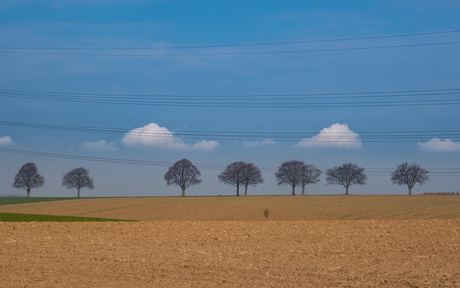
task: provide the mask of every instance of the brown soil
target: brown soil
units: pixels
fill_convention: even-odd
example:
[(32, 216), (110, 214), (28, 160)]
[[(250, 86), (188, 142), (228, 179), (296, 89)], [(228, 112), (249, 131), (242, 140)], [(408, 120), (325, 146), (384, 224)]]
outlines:
[(96, 223), (0, 223), (0, 251), (1, 287), (237, 287), (460, 287), (460, 220), (413, 220), (317, 221), (179, 221)]
[(382, 219), (395, 220), (444, 219), (460, 219), (460, 196), (424, 196), (410, 196), (368, 195), (362, 196), (353, 195), (349, 196), (261, 196), (235, 197), (157, 197), (135, 198), (102, 198), (71, 200), (0, 206), (0, 212), (76, 216), (155, 221), (159, 220), (188, 221), (246, 221), (265, 220), (264, 210), (269, 209), (268, 220), (378, 220)]

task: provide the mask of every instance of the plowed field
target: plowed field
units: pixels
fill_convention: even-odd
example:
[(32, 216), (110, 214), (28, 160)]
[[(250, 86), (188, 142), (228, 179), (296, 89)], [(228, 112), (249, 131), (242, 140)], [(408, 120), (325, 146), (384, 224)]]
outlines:
[(0, 212), (93, 217), (132, 220), (162, 221), (166, 220), (183, 221), (246, 221), (265, 220), (264, 210), (269, 209), (269, 220), (369, 220), (386, 219), (390, 220), (435, 219), (460, 219), (460, 196), (398, 196), (378, 196), (372, 195), (360, 196), (261, 196), (239, 197), (157, 197), (135, 198), (101, 198), (58, 201), (0, 206)]
[(0, 228), (0, 265), (2, 273), (0, 285), (4, 287), (237, 287), (460, 287), (460, 222), (456, 220), (437, 220), (403, 221), (380, 220), (376, 221), (303, 221), (185, 222), (171, 222), (167, 221), (127, 223), (1, 223)]
[[(369, 218), (365, 220), (325, 220), (303, 221), (293, 220), (286, 215), (305, 215), (293, 208), (292, 214), (282, 210), (284, 200), (281, 196), (278, 206), (273, 205), (267, 221), (263, 215), (262, 206), (248, 205), (230, 212), (216, 212), (217, 218), (253, 210), (251, 217), (259, 217), (252, 220), (248, 216), (242, 221), (169, 221), (118, 222), (102, 223), (54, 223), (50, 222), (0, 223), (0, 287), (7, 287), (460, 287), (460, 219), (456, 217), (459, 207), (450, 205), (445, 198), (438, 198), (432, 205), (444, 205), (444, 209), (426, 208), (422, 214), (410, 214), (414, 207), (421, 209), (426, 204), (400, 204), (399, 209), (392, 210), (384, 205), (372, 214), (363, 204), (351, 209), (346, 201), (334, 200), (336, 208), (331, 207), (315, 210), (322, 211), (323, 220), (329, 212), (341, 218)], [(87, 200), (73, 201), (75, 211), (66, 205), (67, 215), (85, 214), (100, 217)], [(105, 207), (99, 202), (99, 212), (110, 217), (132, 214), (114, 204)], [(189, 210), (178, 212), (177, 207), (183, 208), (183, 201), (198, 201), (179, 199), (179, 206), (167, 205), (178, 215), (197, 215), (204, 218), (204, 212)], [(2, 206), (0, 210), (27, 207), (37, 209), (37, 204)], [(91, 207), (91, 215), (84, 211), (82, 202)], [(412, 219), (418, 215), (418, 220), (391, 220), (395, 217)], [(138, 213), (148, 210), (138, 202)], [(394, 215), (382, 220), (384, 214), (392, 211)], [(273, 220), (278, 217), (286, 220)]]

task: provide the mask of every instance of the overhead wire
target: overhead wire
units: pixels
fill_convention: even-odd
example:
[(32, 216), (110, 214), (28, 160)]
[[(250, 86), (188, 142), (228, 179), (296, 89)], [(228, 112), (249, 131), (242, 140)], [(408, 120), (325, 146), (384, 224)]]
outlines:
[(445, 105), (460, 105), (460, 88), (447, 88), (445, 89), (407, 90), (383, 91), (353, 92), (321, 93), (289, 93), (267, 94), (210, 94), (206, 95), (192, 94), (125, 94), (61, 92), (53, 91), (22, 90), (0, 89), (0, 97), (6, 98), (65, 102), (124, 105), (153, 106), (193, 107), (248, 108), (334, 108), (408, 106)]
[[(158, 167), (169, 167), (172, 163), (164, 161), (143, 160), (137, 159), (114, 158), (67, 154), (43, 152), (26, 150), (5, 148), (0, 148), (0, 153), (4, 153), (25, 155), (49, 158), (80, 160), (95, 162), (122, 164), (138, 165)], [(460, 175), (460, 168), (454, 167), (447, 167), (441, 168), (437, 167), (433, 168), (426, 168), (430, 172), (428, 173), (438, 176), (456, 176)], [(389, 175), (395, 170), (391, 168), (378, 168), (373, 167), (369, 168), (365, 168), (365, 173), (372, 175)], [(217, 170), (224, 170), (227, 164), (207, 163), (196, 163), (196, 166), (202, 169)], [(266, 166), (257, 166), (261, 171), (268, 172), (272, 172), (277, 171), (278, 167), (276, 166)], [(328, 168), (322, 167), (318, 167), (322, 172), (326, 172)]]
[[(68, 132), (91, 133), (114, 135), (124, 135), (150, 137), (160, 138), (163, 137), (169, 138), (173, 137), (183, 139), (208, 139), (230, 141), (262, 141), (268, 139), (280, 142), (298, 142), (304, 139), (313, 137), (319, 133), (318, 131), (246, 131), (198, 130), (154, 131), (136, 130), (132, 128), (105, 127), (65, 125), (60, 124), (36, 123), (0, 120), (0, 126), (5, 126), (35, 129), (42, 129)], [(426, 141), (435, 138), (448, 138), (454, 141), (460, 140), (460, 130), (417, 130), (395, 131), (369, 131), (337, 132), (327, 138), (316, 139), (314, 143), (325, 143), (332, 142), (336, 143), (357, 142), (376, 142), (380, 143), (393, 142), (415, 142)]]
[(460, 33), (460, 30), (445, 30), (441, 31), (435, 31), (408, 33), (384, 35), (367, 36), (357, 37), (349, 37), (322, 39), (295, 41), (264, 42), (254, 43), (228, 44), (195, 45), (165, 45), (155, 46), (133, 47), (31, 47), (9, 46), (0, 46), (0, 49), (36, 50), (147, 50), (170, 49), (184, 49), (207, 48), (245, 47), (258, 46), (292, 45), (293, 44), (308, 44), (313, 43), (336, 42), (349, 41), (366, 40), (377, 39), (396, 38), (420, 36), (447, 34)]
[(157, 94), (113, 93), (85, 93), (75, 92), (53, 91), (25, 90), (0, 89), (0, 93), (8, 93), (20, 95), (24, 94), (28, 95), (64, 97), (65, 96), (72, 97), (76, 96), (78, 97), (83, 96), (100, 97), (101, 99), (110, 98), (122, 98), (126, 97), (131, 98), (149, 99), (153, 98), (164, 99), (177, 99), (182, 100), (190, 98), (207, 99), (219, 98), (224, 98), (228, 100), (233, 100), (242, 98), (252, 100), (261, 98), (289, 99), (319, 99), (330, 98), (334, 99), (349, 98), (367, 98), (396, 97), (405, 97), (441, 95), (451, 95), (460, 93), (460, 88), (443, 88), (441, 89), (426, 89), (404, 90), (375, 91), (341, 92), (328, 92), (284, 93), (276, 93), (234, 94)]
[[(325, 52), (354, 51), (387, 49), (420, 47), (450, 45), (455, 45), (460, 44), (460, 41), (456, 40), (418, 43), (365, 46), (323, 48), (311, 48), (276, 50), (268, 50), (246, 51), (239, 50), (225, 51), (218, 50), (233, 48), (231, 49), (271, 47), (284, 47), (288, 45), (303, 45), (320, 43), (346, 42), (381, 39), (400, 38), (447, 34), (455, 34), (460, 32), (460, 30), (448, 30), (446, 31), (440, 31), (400, 34), (343, 38), (277, 42), (253, 43), (231, 44), (197, 45), (168, 45), (141, 47), (29, 47), (7, 46), (0, 46), (0, 53), (9, 54), (38, 55), (63, 56), (97, 56), (120, 57), (160, 57), (183, 56), (223, 56), (281, 54), (316, 53)], [(190, 52), (169, 53), (168, 50), (178, 50), (184, 49), (193, 50)], [(215, 49), (211, 51), (199, 52), (193, 52), (197, 49)], [(159, 53), (151, 51), (162, 50)], [(124, 51), (123, 53), (109, 51)]]
[[(460, 88), (448, 89), (359, 92), (351, 93), (256, 94), (224, 95), (162, 95), (83, 93), (55, 92), (49, 91), (0, 90), (0, 97), (18, 99), (74, 102), (79, 103), (196, 107), (274, 108), (369, 107), (444, 105), (460, 105)], [(205, 56), (284, 54), (350, 51), (457, 45), (460, 41), (443, 41), (402, 44), (344, 47), (249, 51), (218, 51), (166, 53), (146, 53), (144, 51), (190, 49), (198, 49), (268, 47), (333, 42), (396, 38), (459, 33), (459, 30), (429, 32), (315, 40), (256, 43), (151, 47), (10, 47), (4, 46), (0, 47), (0, 53), (69, 56), (118, 56), (122, 57)], [(261, 140), (265, 138), (275, 138), (279, 141), (298, 141), (298, 137), (313, 137), (315, 132), (280, 132), (220, 131), (173, 131), (174, 136), (194, 139), (206, 137), (217, 137), (222, 140)], [(377, 132), (367, 131), (359, 132), (362, 141), (374, 142), (404, 142), (433, 137), (448, 137), (455, 140), (460, 138), (460, 130), (439, 130), (437, 131), (397, 131)], [(165, 167), (171, 163), (158, 161), (97, 157), (0, 148), (0, 152), (45, 157), (125, 164), (147, 165)], [(132, 131), (127, 129), (96, 127), (73, 126), (5, 121), (0, 121), (0, 125), (39, 129), (45, 129), (65, 131), (114, 134), (124, 134)], [(448, 176), (460, 174), (460, 168), (430, 168), (433, 174)], [(391, 173), (391, 168), (369, 168), (368, 173), (379, 175)], [(200, 164), (206, 169), (222, 169), (225, 165), (217, 164)], [(273, 171), (278, 167), (265, 166), (261, 169)], [(151, 136), (170, 137), (169, 134), (162, 135), (157, 133)], [(129, 51), (117, 54), (109, 51)]]
[(460, 41), (449, 41), (447, 42), (426, 43), (412, 44), (388, 45), (384, 46), (352, 47), (311, 49), (286, 50), (280, 51), (254, 51), (214, 52), (192, 53), (194, 52), (186, 53), (108, 53), (74, 53), (52, 52), (45, 52), (13, 51), (6, 49), (7, 50), (0, 49), (0, 53), (9, 54), (36, 55), (70, 56), (93, 56), (116, 57), (161, 57), (208, 56), (216, 56), (257, 55), (280, 54), (318, 53), (323, 52), (353, 51), (374, 50), (417, 47), (437, 46), (446, 45), (455, 45), (460, 44)]

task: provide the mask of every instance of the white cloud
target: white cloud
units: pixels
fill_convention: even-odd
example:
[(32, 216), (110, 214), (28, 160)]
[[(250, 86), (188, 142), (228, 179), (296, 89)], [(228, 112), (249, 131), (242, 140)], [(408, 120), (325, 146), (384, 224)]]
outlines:
[(14, 143), (10, 137), (8, 136), (3, 136), (5, 137), (0, 137), (0, 145), (5, 145), (12, 144)]
[(193, 145), (192, 148), (192, 149), (199, 150), (213, 150), (220, 145), (219, 142), (211, 140), (212, 141), (201, 140)]
[(151, 123), (142, 127), (131, 130), (125, 134), (122, 140), (123, 144), (129, 146), (147, 146), (160, 148), (175, 149), (183, 149), (206, 150), (212, 150), (219, 146), (219, 143), (215, 141), (211, 141), (201, 140), (196, 143), (192, 145), (188, 145), (183, 142), (182, 138), (174, 136), (173, 132), (169, 131), (166, 127), (162, 127), (155, 123)]
[(342, 124), (336, 123), (328, 127), (322, 129), (319, 134), (309, 138), (302, 139), (296, 146), (299, 147), (309, 148), (318, 147), (341, 148), (350, 149), (362, 148), (361, 140), (358, 133), (356, 133), (349, 129), (348, 124)]
[(85, 142), (81, 145), (80, 150), (84, 150), (103, 151), (113, 151), (117, 150), (116, 143), (117, 142), (107, 142), (104, 140), (98, 140), (100, 141), (90, 142)]
[(243, 144), (244, 146), (251, 147), (259, 146), (274, 145), (275, 143), (276, 142), (272, 139), (267, 138), (261, 141), (244, 141)]
[(452, 140), (448, 139), (446, 139), (434, 138), (424, 143), (420, 142), (418, 143), (420, 150), (424, 151), (435, 152), (448, 152), (459, 151), (460, 149), (460, 142), (453, 142)]
[(162, 127), (155, 123), (151, 123), (142, 127), (131, 130), (125, 134), (122, 140), (123, 143), (128, 146), (134, 146), (139, 145), (156, 147), (174, 149), (183, 149), (188, 146), (183, 142), (181, 138), (175, 137), (166, 127)]

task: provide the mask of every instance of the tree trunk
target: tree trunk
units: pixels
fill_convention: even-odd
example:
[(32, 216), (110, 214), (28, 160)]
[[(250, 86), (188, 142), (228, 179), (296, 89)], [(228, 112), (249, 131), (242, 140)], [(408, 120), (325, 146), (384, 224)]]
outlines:
[(245, 185), (245, 196), (247, 196), (248, 185)]
[(349, 191), (348, 193), (349, 190), (349, 186), (346, 186), (346, 191), (345, 195), (349, 195)]
[(237, 185), (237, 189), (236, 196), (239, 196), (239, 185)]
[(292, 195), (295, 195), (295, 185), (292, 185)]
[(80, 198), (80, 189), (78, 186), (77, 191), (77, 198)]
[(185, 189), (186, 191), (185, 187), (182, 187), (182, 195), (180, 196), (185, 197)]
[(30, 193), (31, 189), (27, 189), (27, 198), (30, 198)]
[(411, 192), (412, 188), (413, 187), (409, 187), (409, 190), (408, 195), (412, 195), (412, 190)]
[(300, 195), (305, 195), (305, 186), (302, 186), (302, 194)]

